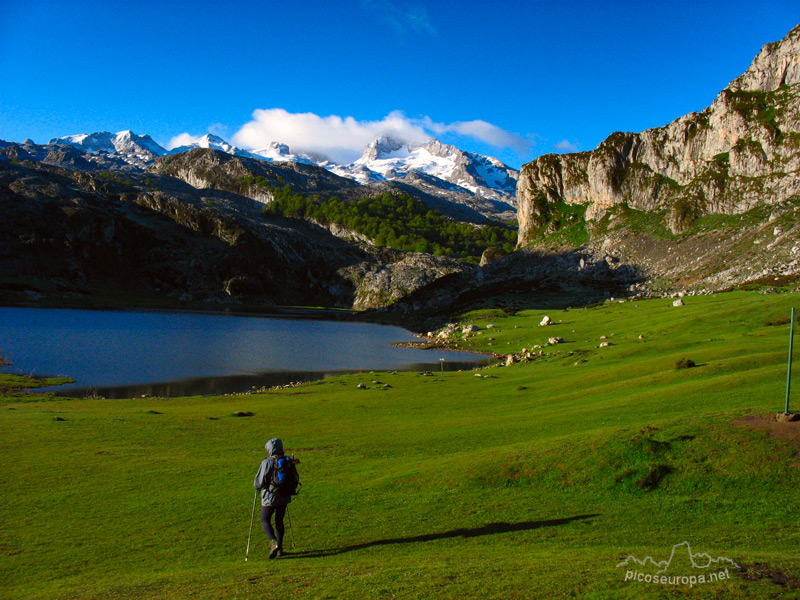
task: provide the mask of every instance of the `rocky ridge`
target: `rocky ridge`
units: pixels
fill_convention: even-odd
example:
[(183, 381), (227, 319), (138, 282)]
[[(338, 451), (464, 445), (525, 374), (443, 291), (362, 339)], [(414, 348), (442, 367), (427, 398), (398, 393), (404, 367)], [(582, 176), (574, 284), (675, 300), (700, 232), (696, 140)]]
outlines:
[(287, 145), (277, 142), (251, 151), (238, 148), (216, 135), (210, 134), (168, 151), (146, 135), (141, 136), (128, 131), (116, 133), (100, 132), (52, 138), (47, 145), (38, 145), (29, 140), (19, 144), (0, 141), (0, 155), (13, 160), (33, 160), (70, 168), (136, 171), (147, 169), (161, 157), (203, 149), (217, 150), (235, 157), (253, 159), (268, 163), (297, 164), (320, 167), (342, 178), (365, 185), (380, 184), (405, 188), (406, 192), (428, 203), (434, 208), (456, 219), (483, 221), (487, 219), (513, 221), (516, 217), (515, 189), (518, 172), (495, 159), (464, 151), (436, 140), (411, 146), (380, 138), (367, 145), (362, 158), (349, 165), (334, 164), (325, 157), (292, 152)]
[[(664, 278), (681, 285), (720, 287), (755, 277), (798, 273), (795, 245), (800, 232), (795, 228), (798, 199), (800, 199), (800, 26), (796, 27), (781, 41), (765, 45), (744, 74), (732, 81), (702, 113), (690, 113), (662, 127), (638, 133), (614, 133), (593, 151), (566, 155), (545, 155), (522, 167), (516, 195), (519, 205), (519, 245), (540, 244), (565, 224), (564, 214), (572, 212), (573, 222), (583, 220), (588, 236), (587, 249), (635, 263), (650, 279)], [(751, 250), (770, 247), (772, 258), (757, 269)], [(643, 239), (643, 232), (630, 225), (634, 217), (644, 214), (651, 226)], [(730, 265), (720, 265), (720, 251), (726, 251)], [(716, 228), (712, 222), (714, 217), (724, 225)], [(736, 216), (748, 229), (736, 226)], [(573, 216), (582, 211), (582, 219)]]

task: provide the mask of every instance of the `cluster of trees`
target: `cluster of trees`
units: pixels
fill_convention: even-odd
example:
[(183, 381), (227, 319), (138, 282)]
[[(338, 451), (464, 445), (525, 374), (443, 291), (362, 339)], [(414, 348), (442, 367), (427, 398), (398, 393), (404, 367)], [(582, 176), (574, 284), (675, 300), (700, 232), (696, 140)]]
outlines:
[(517, 235), (516, 229), (499, 223), (483, 225), (476, 225), (452, 220), (429, 208), (419, 200), (405, 194), (388, 192), (374, 197), (366, 197), (356, 201), (347, 202), (336, 197), (326, 200), (313, 199), (293, 192), (288, 185), (280, 190), (272, 190), (276, 199), (264, 208), (265, 213), (301, 219), (311, 219), (323, 225), (335, 224), (368, 237), (378, 246), (385, 246), (408, 252), (423, 252), (476, 262), (487, 247), (501, 247), (507, 252), (511, 252), (515, 247)]

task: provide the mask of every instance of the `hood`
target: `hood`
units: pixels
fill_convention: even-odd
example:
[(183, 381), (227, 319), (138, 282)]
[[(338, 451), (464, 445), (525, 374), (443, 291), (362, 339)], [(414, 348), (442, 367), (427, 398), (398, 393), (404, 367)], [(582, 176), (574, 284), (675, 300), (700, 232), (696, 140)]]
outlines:
[(281, 439), (277, 438), (272, 438), (266, 443), (265, 448), (269, 456), (283, 455), (284, 453), (283, 444)]

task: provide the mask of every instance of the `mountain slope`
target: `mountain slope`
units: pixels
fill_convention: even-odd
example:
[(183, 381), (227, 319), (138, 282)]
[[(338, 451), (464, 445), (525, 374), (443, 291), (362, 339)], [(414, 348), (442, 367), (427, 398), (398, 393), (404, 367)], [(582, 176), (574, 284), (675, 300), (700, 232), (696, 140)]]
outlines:
[(176, 154), (198, 148), (215, 149), (226, 153), (235, 155), (244, 154), (244, 151), (230, 144), (220, 137), (212, 134), (207, 134), (189, 144), (173, 148), (166, 153), (169, 154)]
[(467, 191), (479, 197), (502, 201), (515, 206), (514, 196), (518, 172), (495, 159), (460, 150), (454, 146), (443, 144), (435, 139), (422, 144), (406, 145), (388, 138), (379, 138), (368, 145), (360, 158), (350, 165), (328, 167), (333, 171), (344, 176), (353, 178), (361, 182), (388, 180), (404, 180), (412, 174), (421, 174), (443, 181), (445, 185), (439, 183), (438, 187), (452, 191)]
[[(710, 106), (700, 113), (691, 113), (665, 126), (638, 133), (614, 133), (592, 152), (543, 156), (522, 167), (518, 188), (519, 245), (550, 243), (562, 232), (586, 226), (585, 237), (578, 236), (577, 242), (587, 241), (590, 247), (644, 265), (652, 277), (665, 276), (664, 266), (669, 265), (671, 280), (693, 285), (731, 280), (717, 275), (724, 269), (714, 248), (719, 244), (726, 247), (734, 281), (770, 275), (793, 274), (799, 272), (793, 245), (800, 235), (796, 227), (796, 204), (800, 187), (800, 25), (780, 41), (765, 45), (748, 70), (722, 91)], [(758, 267), (750, 255), (753, 248), (763, 244), (773, 250), (770, 260)], [(692, 238), (694, 246), (703, 246), (699, 256), (676, 252), (677, 242)], [(782, 226), (769, 227), (768, 222), (781, 220)], [(664, 239), (664, 254), (657, 248)]]

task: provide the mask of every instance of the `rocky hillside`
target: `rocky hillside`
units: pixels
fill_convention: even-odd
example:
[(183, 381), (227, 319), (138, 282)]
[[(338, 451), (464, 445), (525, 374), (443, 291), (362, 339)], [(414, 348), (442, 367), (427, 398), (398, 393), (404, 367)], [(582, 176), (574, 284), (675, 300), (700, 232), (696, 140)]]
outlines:
[(522, 167), (517, 190), (520, 246), (571, 243), (634, 265), (650, 280), (661, 279), (674, 286), (718, 287), (752, 279), (800, 274), (797, 262), (797, 206), (800, 200), (800, 25), (779, 42), (766, 44), (745, 73), (730, 83), (707, 109), (681, 117), (666, 126), (637, 133), (614, 133), (592, 152), (543, 156)]
[[(252, 198), (223, 188), (241, 184), (247, 192), (251, 183), (240, 181), (237, 161), (223, 169), (215, 160), (221, 154), (208, 150), (194, 150), (207, 160), (206, 171), (197, 167), (191, 176), (181, 172), (180, 157), (169, 157), (149, 173), (103, 172), (69, 169), (26, 160), (16, 163), (0, 161), (0, 303), (134, 303), (201, 306), (274, 305), (316, 305), (366, 309), (384, 307), (450, 274), (468, 271), (469, 265), (427, 255), (406, 255), (399, 252), (348, 243), (322, 228), (298, 219), (285, 219), (264, 214), (263, 205)], [(297, 177), (307, 176), (302, 165), (294, 165)]]

